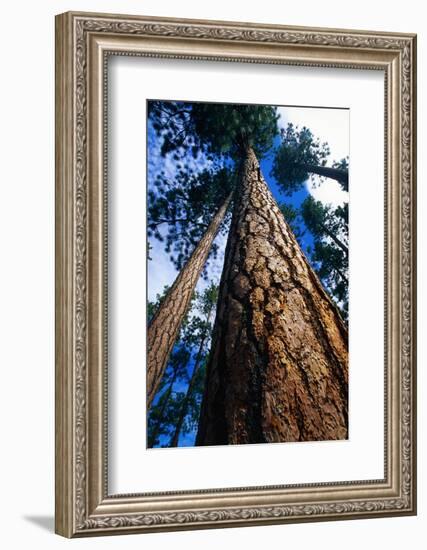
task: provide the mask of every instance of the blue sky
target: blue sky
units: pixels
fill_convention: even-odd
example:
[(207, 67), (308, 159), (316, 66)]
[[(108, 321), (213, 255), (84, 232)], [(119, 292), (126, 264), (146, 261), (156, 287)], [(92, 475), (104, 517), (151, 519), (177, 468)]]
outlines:
[[(289, 122), (299, 127), (306, 126), (312, 131), (313, 135), (328, 143), (331, 153), (327, 164), (329, 165), (334, 161), (349, 156), (349, 110), (299, 107), (279, 107), (279, 127), (286, 127)], [(349, 201), (349, 194), (344, 192), (335, 180), (324, 179), (319, 186), (319, 180), (314, 177), (306, 182), (299, 191), (290, 196), (284, 196), (271, 174), (270, 175), (273, 157), (271, 153), (259, 161), (263, 175), (273, 195), (278, 202), (286, 202), (297, 208), (309, 194), (324, 204), (339, 205)], [(148, 300), (155, 301), (157, 294), (161, 294), (165, 286), (173, 283), (178, 273), (169, 256), (164, 250), (164, 244), (153, 237), (149, 237), (151, 249), (150, 256), (154, 259), (148, 262)], [(176, 170), (176, 163), (170, 154), (163, 158), (160, 153), (161, 143), (148, 122), (148, 155), (147, 172), (148, 190), (155, 190), (154, 182), (156, 174), (162, 171), (172, 180)], [(218, 234), (215, 242), (219, 245), (219, 252), (216, 260), (211, 260), (208, 269), (209, 280), (219, 284), (224, 257), (227, 235)], [(185, 160), (186, 166), (196, 172), (204, 169), (210, 163), (202, 153), (195, 159), (189, 154)], [(180, 437), (179, 446), (190, 446), (194, 444), (195, 433)], [(300, 243), (304, 251), (313, 243), (311, 234), (306, 230)], [(200, 278), (196, 288), (200, 292), (210, 283)], [(184, 387), (176, 387), (175, 391), (185, 391)], [(281, 140), (277, 136), (275, 145)], [(165, 439), (160, 443), (168, 443)], [(190, 361), (189, 368), (193, 367)]]

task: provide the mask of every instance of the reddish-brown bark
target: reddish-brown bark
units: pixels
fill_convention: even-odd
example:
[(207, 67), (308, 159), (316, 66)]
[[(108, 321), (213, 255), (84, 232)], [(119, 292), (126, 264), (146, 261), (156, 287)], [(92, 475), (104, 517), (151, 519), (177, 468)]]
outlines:
[(221, 283), (211, 352), (196, 444), (205, 445), (344, 439), (348, 438), (348, 363), (347, 330), (336, 308), (324, 290), (301, 250), (263, 178), (254, 152), (248, 147), (241, 169), (240, 184), (236, 197)]

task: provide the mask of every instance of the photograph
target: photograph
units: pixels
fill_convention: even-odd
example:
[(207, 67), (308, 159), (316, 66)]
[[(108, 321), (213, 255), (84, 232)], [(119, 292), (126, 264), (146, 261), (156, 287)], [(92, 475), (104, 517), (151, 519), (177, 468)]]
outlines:
[(349, 219), (350, 109), (330, 107), (199, 102), (173, 99), (148, 99), (147, 106), (147, 362), (146, 370), (147, 448), (161, 448), (349, 440), (349, 356), (348, 351), (349, 291)]
[[(305, 530), (343, 520), (414, 516), (417, 512), (416, 302), (417, 284), (416, 174), (417, 56), (417, 20), (395, 10), (394, 19), (384, 19), (384, 6), (370, 10), (371, 24), (356, 26), (359, 8), (351, 15), (313, 3), (310, 23), (305, 5), (298, 20), (261, 7), (241, 23), (238, 9), (231, 19), (202, 18), (175, 6), (161, 15), (68, 11), (55, 16), (55, 302), (55, 454), (55, 533), (68, 538), (168, 532), (212, 529), (287, 524), (300, 545), (299, 522)], [(404, 546), (403, 531), (389, 521), (389, 540)], [(34, 138), (21, 156), (44, 142)], [(26, 181), (42, 196), (31, 175)], [(21, 202), (39, 213), (32, 200)], [(45, 167), (44, 154), (33, 157)]]

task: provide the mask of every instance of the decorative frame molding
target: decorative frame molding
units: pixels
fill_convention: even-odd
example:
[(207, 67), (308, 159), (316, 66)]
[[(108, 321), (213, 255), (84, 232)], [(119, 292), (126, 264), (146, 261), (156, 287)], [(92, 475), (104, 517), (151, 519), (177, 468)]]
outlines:
[[(68, 12), (56, 17), (56, 421), (56, 532), (66, 537), (139, 532), (416, 514), (415, 336), (416, 248), (415, 192), (416, 36), (408, 34), (307, 28)], [(378, 480), (286, 486), (109, 496), (107, 491), (106, 416), (105, 268), (106, 94), (106, 60), (109, 55), (131, 55), (328, 67), (367, 68), (385, 72), (386, 252), (387, 295), (386, 322), (386, 373), (385, 479)]]

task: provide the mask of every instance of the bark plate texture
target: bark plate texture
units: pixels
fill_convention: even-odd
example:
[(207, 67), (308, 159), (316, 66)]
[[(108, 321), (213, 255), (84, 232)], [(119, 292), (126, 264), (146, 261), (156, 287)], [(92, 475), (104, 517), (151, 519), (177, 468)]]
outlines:
[(348, 356), (347, 329), (337, 310), (306, 259), (263, 178), (254, 151), (249, 148), (241, 168), (240, 183), (236, 196), (220, 291), (211, 353), (196, 445), (206, 445), (347, 439), (348, 435)]

